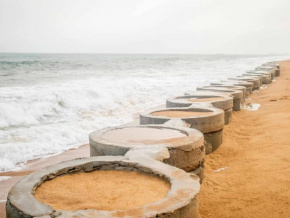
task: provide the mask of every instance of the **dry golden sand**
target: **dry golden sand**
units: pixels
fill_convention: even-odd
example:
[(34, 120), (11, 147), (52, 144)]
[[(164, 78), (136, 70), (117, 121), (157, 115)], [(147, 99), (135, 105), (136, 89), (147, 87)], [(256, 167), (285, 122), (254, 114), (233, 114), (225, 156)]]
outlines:
[(212, 97), (208, 98), (204, 97), (206, 98), (191, 98), (187, 99), (187, 101), (192, 102), (209, 102), (218, 101), (225, 100), (225, 98), (221, 97)]
[[(201, 218), (254, 218), (258, 217), (265, 218), (290, 218), (290, 105), (290, 61), (285, 61), (280, 63), (281, 69), (281, 76), (267, 88), (251, 95), (252, 102), (262, 104), (258, 111), (251, 111), (243, 110), (239, 112), (234, 112), (231, 123), (224, 128), (224, 136), (222, 146), (212, 154), (206, 156), (205, 178), (201, 189), (199, 206)], [(212, 172), (222, 167), (229, 167), (219, 172)]]
[(76, 210), (92, 209), (101, 210), (127, 210), (155, 202), (164, 198), (167, 194), (170, 188), (170, 183), (163, 179), (153, 176), (136, 172), (122, 171), (94, 171), (89, 173), (81, 173), (65, 175), (43, 183), (36, 191), (35, 196), (38, 200), (52, 206), (54, 209), (75, 211)]
[(212, 112), (201, 112), (189, 111), (183, 110), (185, 111), (175, 110), (170, 110), (168, 111), (160, 111), (151, 113), (152, 116), (163, 116), (173, 118), (182, 118), (193, 117), (197, 117), (204, 116), (212, 114)]

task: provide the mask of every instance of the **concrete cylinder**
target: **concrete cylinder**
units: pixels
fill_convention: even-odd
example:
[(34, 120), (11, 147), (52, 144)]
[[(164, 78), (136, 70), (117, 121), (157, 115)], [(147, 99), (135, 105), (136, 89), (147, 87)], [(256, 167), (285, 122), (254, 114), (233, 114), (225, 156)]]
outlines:
[(242, 86), (237, 86), (229, 84), (224, 84), (216, 85), (212, 85), (215, 83), (210, 83), (210, 87), (216, 87), (227, 88), (233, 90), (238, 90), (243, 92), (243, 97), (245, 101), (246, 95), (247, 90), (246, 87)]
[(211, 104), (215, 107), (221, 109), (225, 111), (225, 125), (229, 124), (231, 120), (232, 111), (233, 105), (233, 97), (232, 97), (228, 94), (223, 93), (207, 92), (198, 91), (191, 93), (188, 95), (171, 97), (166, 100), (166, 107), (168, 108), (181, 107), (188, 107), (192, 105), (194, 103), (206, 102)]
[(169, 108), (157, 110), (152, 110), (140, 113), (140, 125), (157, 124), (163, 124), (169, 121), (174, 120), (180, 120), (184, 121), (186, 126), (196, 129), (202, 132), (204, 135), (206, 154), (208, 154), (216, 150), (222, 143), (222, 131), (224, 124), (224, 111), (220, 109), (212, 107), (213, 108), (205, 108), (195, 106), (197, 107), (183, 108)]
[(278, 68), (265, 66), (261, 66), (254, 69), (256, 70), (269, 72), (267, 73), (271, 73), (271, 78), (273, 81), (276, 76), (276, 74), (280, 75), (280, 71), (278, 72), (275, 71), (279, 69), (276, 69)]
[(227, 85), (242, 86), (246, 88), (246, 96), (250, 96), (248, 95), (252, 94), (253, 87), (253, 83), (244, 81), (227, 80), (224, 81), (218, 82), (209, 83), (211, 84), (209, 85)]
[[(158, 161), (138, 160), (130, 160), (123, 157), (93, 157), (73, 160), (61, 163), (53, 166), (47, 167), (40, 171), (31, 174), (25, 177), (12, 187), (8, 195), (6, 209), (8, 218), (39, 217), (55, 217), (59, 218), (88, 217), (101, 217), (105, 218), (116, 217), (149, 217), (180, 218), (178, 217), (195, 218), (198, 216), (198, 194), (200, 187), (199, 180), (197, 176), (189, 174), (181, 170)], [(136, 172), (137, 175), (146, 175), (156, 177), (169, 183), (169, 190), (166, 196), (160, 200), (130, 209), (124, 210), (97, 210), (88, 208), (74, 211), (68, 210), (55, 209), (50, 205), (38, 201), (34, 195), (40, 185), (60, 177), (74, 174), (75, 175), (83, 173), (88, 176), (95, 171), (106, 171), (113, 172), (117, 171)], [(65, 201), (74, 195), (70, 195), (62, 199)], [(120, 199), (122, 202), (122, 197), (118, 196)], [(85, 202), (78, 202), (80, 204)], [(97, 190), (99, 187), (95, 187)]]
[(250, 75), (254, 76), (256, 75), (261, 77), (262, 79), (262, 83), (265, 84), (270, 84), (272, 82), (271, 75), (271, 74), (264, 71), (257, 71), (253, 70), (251, 71), (247, 71), (246, 74), (242, 74), (246, 76), (246, 75)]
[(146, 148), (147, 149), (159, 147), (168, 149), (170, 156), (162, 161), (165, 163), (179, 168), (189, 172), (194, 171), (202, 175), (204, 164), (205, 151), (203, 134), (199, 131), (191, 128), (167, 126), (161, 125), (145, 125), (141, 126), (125, 126), (109, 128), (98, 130), (90, 134), (89, 138), (90, 142), (90, 156), (123, 156), (130, 150), (142, 148)]
[(259, 78), (245, 77), (237, 77), (233, 78), (228, 78), (228, 80), (240, 81), (244, 81), (253, 83), (253, 90), (258, 90), (260, 88), (261, 84), (260, 85), (260, 80)]
[(244, 95), (243, 91), (233, 89), (222, 87), (202, 86), (204, 87), (197, 87), (196, 89), (199, 91), (207, 91), (221, 93), (230, 93), (233, 98), (233, 111), (240, 111), (241, 107), (244, 103)]

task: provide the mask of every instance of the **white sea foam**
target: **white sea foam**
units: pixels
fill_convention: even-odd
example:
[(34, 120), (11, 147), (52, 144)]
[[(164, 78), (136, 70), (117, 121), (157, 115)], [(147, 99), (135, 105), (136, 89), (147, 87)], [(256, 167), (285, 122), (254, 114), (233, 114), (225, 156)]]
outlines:
[(133, 114), (165, 103), (165, 99), (173, 95), (181, 95), (185, 92), (193, 92), (196, 86), (208, 85), (210, 81), (216, 81), (240, 74), (274, 58), (275, 57), (266, 57), (208, 56), (204, 55), (198, 56), (179, 55), (171, 56), (154, 55), (140, 56), (88, 56), (79, 59), (75, 57), (69, 62), (68, 57), (52, 56), (47, 57), (43, 62), (38, 62), (34, 67), (33, 62), (20, 61), (15, 64), (10, 57), (5, 57), (1, 66), (1, 55), (0, 59), (0, 73), (1, 79), (0, 86), (0, 171), (15, 169), (25, 162), (31, 159), (61, 152), (88, 142), (88, 134), (94, 130), (106, 127), (120, 125), (133, 120)]

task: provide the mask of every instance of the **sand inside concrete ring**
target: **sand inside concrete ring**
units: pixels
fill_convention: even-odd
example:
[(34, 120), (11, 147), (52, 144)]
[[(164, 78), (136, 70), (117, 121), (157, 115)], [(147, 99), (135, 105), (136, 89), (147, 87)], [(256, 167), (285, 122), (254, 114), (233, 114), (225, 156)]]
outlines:
[(55, 209), (62, 210), (68, 210), (73, 211), (90, 209), (111, 211), (114, 210), (127, 210), (142, 206), (146, 204), (152, 203), (162, 199), (166, 196), (170, 188), (170, 183), (167, 181), (158, 177), (136, 172), (122, 171), (111, 171), (95, 171), (88, 173), (81, 172), (83, 173), (70, 174), (63, 176), (57, 177), (52, 180), (43, 183), (36, 191), (35, 196), (39, 201), (51, 206)]
[(163, 116), (173, 118), (181, 118), (194, 117), (198, 117), (203, 116), (210, 115), (214, 112), (209, 112), (207, 111), (203, 112), (180, 110), (170, 110), (166, 111), (159, 111), (151, 113), (152, 116)]
[(187, 135), (177, 130), (165, 128), (149, 128), (144, 127), (140, 128), (136, 127), (132, 127), (128, 128), (125, 128), (115, 129), (105, 132), (101, 137), (109, 142), (122, 143), (128, 143), (133, 145), (142, 144), (151, 144), (173, 142), (179, 140), (179, 139), (187, 137)]

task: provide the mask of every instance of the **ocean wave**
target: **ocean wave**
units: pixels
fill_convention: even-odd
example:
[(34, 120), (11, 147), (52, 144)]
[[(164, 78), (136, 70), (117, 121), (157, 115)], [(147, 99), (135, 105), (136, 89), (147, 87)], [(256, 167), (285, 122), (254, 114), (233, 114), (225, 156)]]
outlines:
[[(123, 124), (132, 120), (134, 114), (165, 103), (166, 98), (175, 95), (181, 95), (186, 92), (194, 91), (196, 86), (207, 85), (211, 81), (216, 81), (240, 74), (275, 57), (219, 56), (192, 56), (188, 55), (174, 56), (151, 55), (100, 56), (84, 56), (80, 59), (76, 56), (55, 56), (51, 55), (49, 60), (37, 60), (37, 67), (31, 67), (29, 62), (22, 61), (34, 57), (14, 59), (26, 66), (15, 69), (11, 67), (7, 70), (8, 76), (1, 80), (0, 99), (0, 171), (15, 169), (28, 160), (61, 152), (84, 143), (88, 143), (88, 134), (97, 129)], [(77, 65), (79, 70), (72, 70)], [(48, 62), (50, 66), (46, 67)]]

